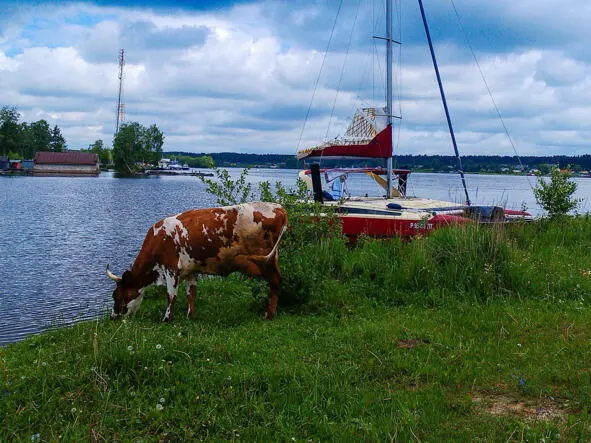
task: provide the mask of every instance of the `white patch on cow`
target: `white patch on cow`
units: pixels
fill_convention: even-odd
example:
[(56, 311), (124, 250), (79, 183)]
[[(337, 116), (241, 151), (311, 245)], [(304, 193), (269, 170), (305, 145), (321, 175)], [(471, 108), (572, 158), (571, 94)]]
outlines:
[(206, 236), (207, 238), (208, 234), (208, 230), (205, 224), (203, 224), (203, 232), (204, 236)]
[(190, 256), (186, 248), (182, 247), (179, 250), (179, 257), (177, 267), (183, 274), (183, 270), (186, 270), (193, 267), (194, 263), (194, 261)]
[(176, 274), (171, 270), (161, 265), (157, 265), (152, 269), (156, 272), (158, 276), (155, 282), (158, 285), (165, 285), (169, 294), (174, 291), (176, 294), (175, 280), (176, 282)]
[(256, 223), (254, 219), (254, 212), (259, 212), (266, 218), (275, 218), (275, 209), (279, 208), (279, 205), (271, 203), (254, 202), (240, 205), (237, 206), (238, 212), (236, 223), (234, 227), (234, 234), (242, 233), (242, 235), (247, 237), (254, 236), (261, 231), (262, 223), (260, 222)]
[(127, 311), (125, 315), (131, 315), (135, 314), (138, 310), (140, 306), (143, 299), (143, 291), (140, 291), (140, 295), (134, 299), (127, 303)]
[(180, 244), (180, 239), (182, 238), (186, 240), (189, 236), (188, 231), (181, 221), (177, 219), (178, 215), (176, 216), (168, 217), (163, 220), (163, 224), (159, 228), (153, 227), (153, 235), (157, 236), (161, 230), (164, 230), (167, 236), (174, 239), (175, 244)]

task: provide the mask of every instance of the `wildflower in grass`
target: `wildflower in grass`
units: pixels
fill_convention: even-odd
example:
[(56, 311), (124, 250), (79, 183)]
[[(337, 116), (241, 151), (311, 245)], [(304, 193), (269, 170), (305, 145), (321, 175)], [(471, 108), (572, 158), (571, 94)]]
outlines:
[(127, 347), (128, 351), (133, 351), (133, 346), (130, 345)]
[(162, 404), (158, 403), (157, 402), (156, 408), (159, 412), (160, 411), (164, 409), (164, 406)]
[(180, 332), (177, 334), (180, 339), (182, 337), (182, 333)]
[(72, 415), (73, 414), (76, 413), (77, 410), (74, 406), (71, 410)]
[(31, 436), (31, 442), (34, 442), (38, 440), (39, 438), (40, 440), (40, 433), (37, 433)]
[(47, 363), (46, 362), (42, 362), (42, 366), (45, 367), (47, 366)]
[(159, 403), (164, 404), (165, 402), (165, 398), (161, 397), (159, 400)]
[(160, 350), (162, 348), (161, 344), (157, 344), (156, 347), (157, 350)]

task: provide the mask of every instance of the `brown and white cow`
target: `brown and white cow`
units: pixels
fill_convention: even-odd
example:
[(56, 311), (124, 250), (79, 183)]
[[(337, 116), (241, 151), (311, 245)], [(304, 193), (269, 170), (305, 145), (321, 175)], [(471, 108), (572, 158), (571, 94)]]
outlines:
[(171, 321), (179, 283), (187, 280), (188, 316), (193, 318), (198, 274), (225, 275), (237, 271), (253, 277), (260, 276), (270, 284), (270, 298), (265, 318), (270, 320), (276, 313), (277, 297), (281, 276), (278, 266), (278, 245), (287, 227), (287, 215), (284, 208), (274, 203), (254, 202), (233, 206), (191, 210), (159, 221), (149, 229), (140, 251), (131, 268), (118, 277), (111, 273), (107, 264), (107, 275), (118, 284), (113, 292), (114, 306), (111, 317), (115, 318), (135, 313), (141, 304), (144, 289), (151, 284), (167, 285), (168, 302), (163, 321)]

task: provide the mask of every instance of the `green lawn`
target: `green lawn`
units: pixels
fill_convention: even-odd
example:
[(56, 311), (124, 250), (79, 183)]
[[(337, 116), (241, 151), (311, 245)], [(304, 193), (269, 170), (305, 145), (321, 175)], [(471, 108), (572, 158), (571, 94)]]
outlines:
[(537, 223), (501, 231), (486, 229), (449, 230), (410, 243), (367, 241), (352, 249), (337, 240), (316, 245), (289, 245), (280, 251), (284, 277), (283, 302), (274, 321), (263, 321), (266, 285), (234, 275), (226, 279), (207, 279), (199, 283), (196, 320), (185, 319), (186, 299), (179, 299), (173, 324), (159, 323), (166, 303), (162, 290), (151, 290), (136, 317), (117, 322), (104, 319), (48, 332), (0, 350), (3, 389), (0, 393), (0, 440), (54, 441), (63, 440), (179, 441), (184, 440), (328, 441), (557, 440), (591, 440), (589, 409), (591, 393), (591, 219), (579, 218), (561, 223)]

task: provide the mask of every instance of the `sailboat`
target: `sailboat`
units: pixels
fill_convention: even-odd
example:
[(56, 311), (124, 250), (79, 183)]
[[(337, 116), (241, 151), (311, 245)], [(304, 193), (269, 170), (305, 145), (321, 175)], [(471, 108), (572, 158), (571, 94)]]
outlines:
[[(386, 0), (386, 36), (377, 38), (386, 41), (386, 105), (381, 108), (361, 108), (356, 111), (344, 137), (327, 141), (317, 146), (299, 150), (297, 156), (305, 165), (299, 176), (313, 192), (315, 200), (335, 208), (342, 221), (343, 233), (353, 241), (362, 234), (378, 237), (402, 236), (407, 237), (423, 234), (442, 227), (470, 223), (503, 223), (518, 220), (529, 220), (533, 218), (529, 212), (505, 209), (499, 206), (475, 206), (471, 204), (462, 167), (461, 161), (430, 35), (422, 0), (418, 0), (424, 27), (457, 161), (457, 167), (465, 193), (465, 203), (458, 203), (407, 195), (407, 184), (411, 170), (393, 169), (392, 116), (392, 45), (401, 44), (392, 38), (392, 0)], [(352, 196), (347, 191), (347, 180), (356, 174), (367, 174), (385, 189), (384, 197)], [(368, 168), (320, 168), (320, 160), (378, 160), (384, 162), (384, 166)]]

